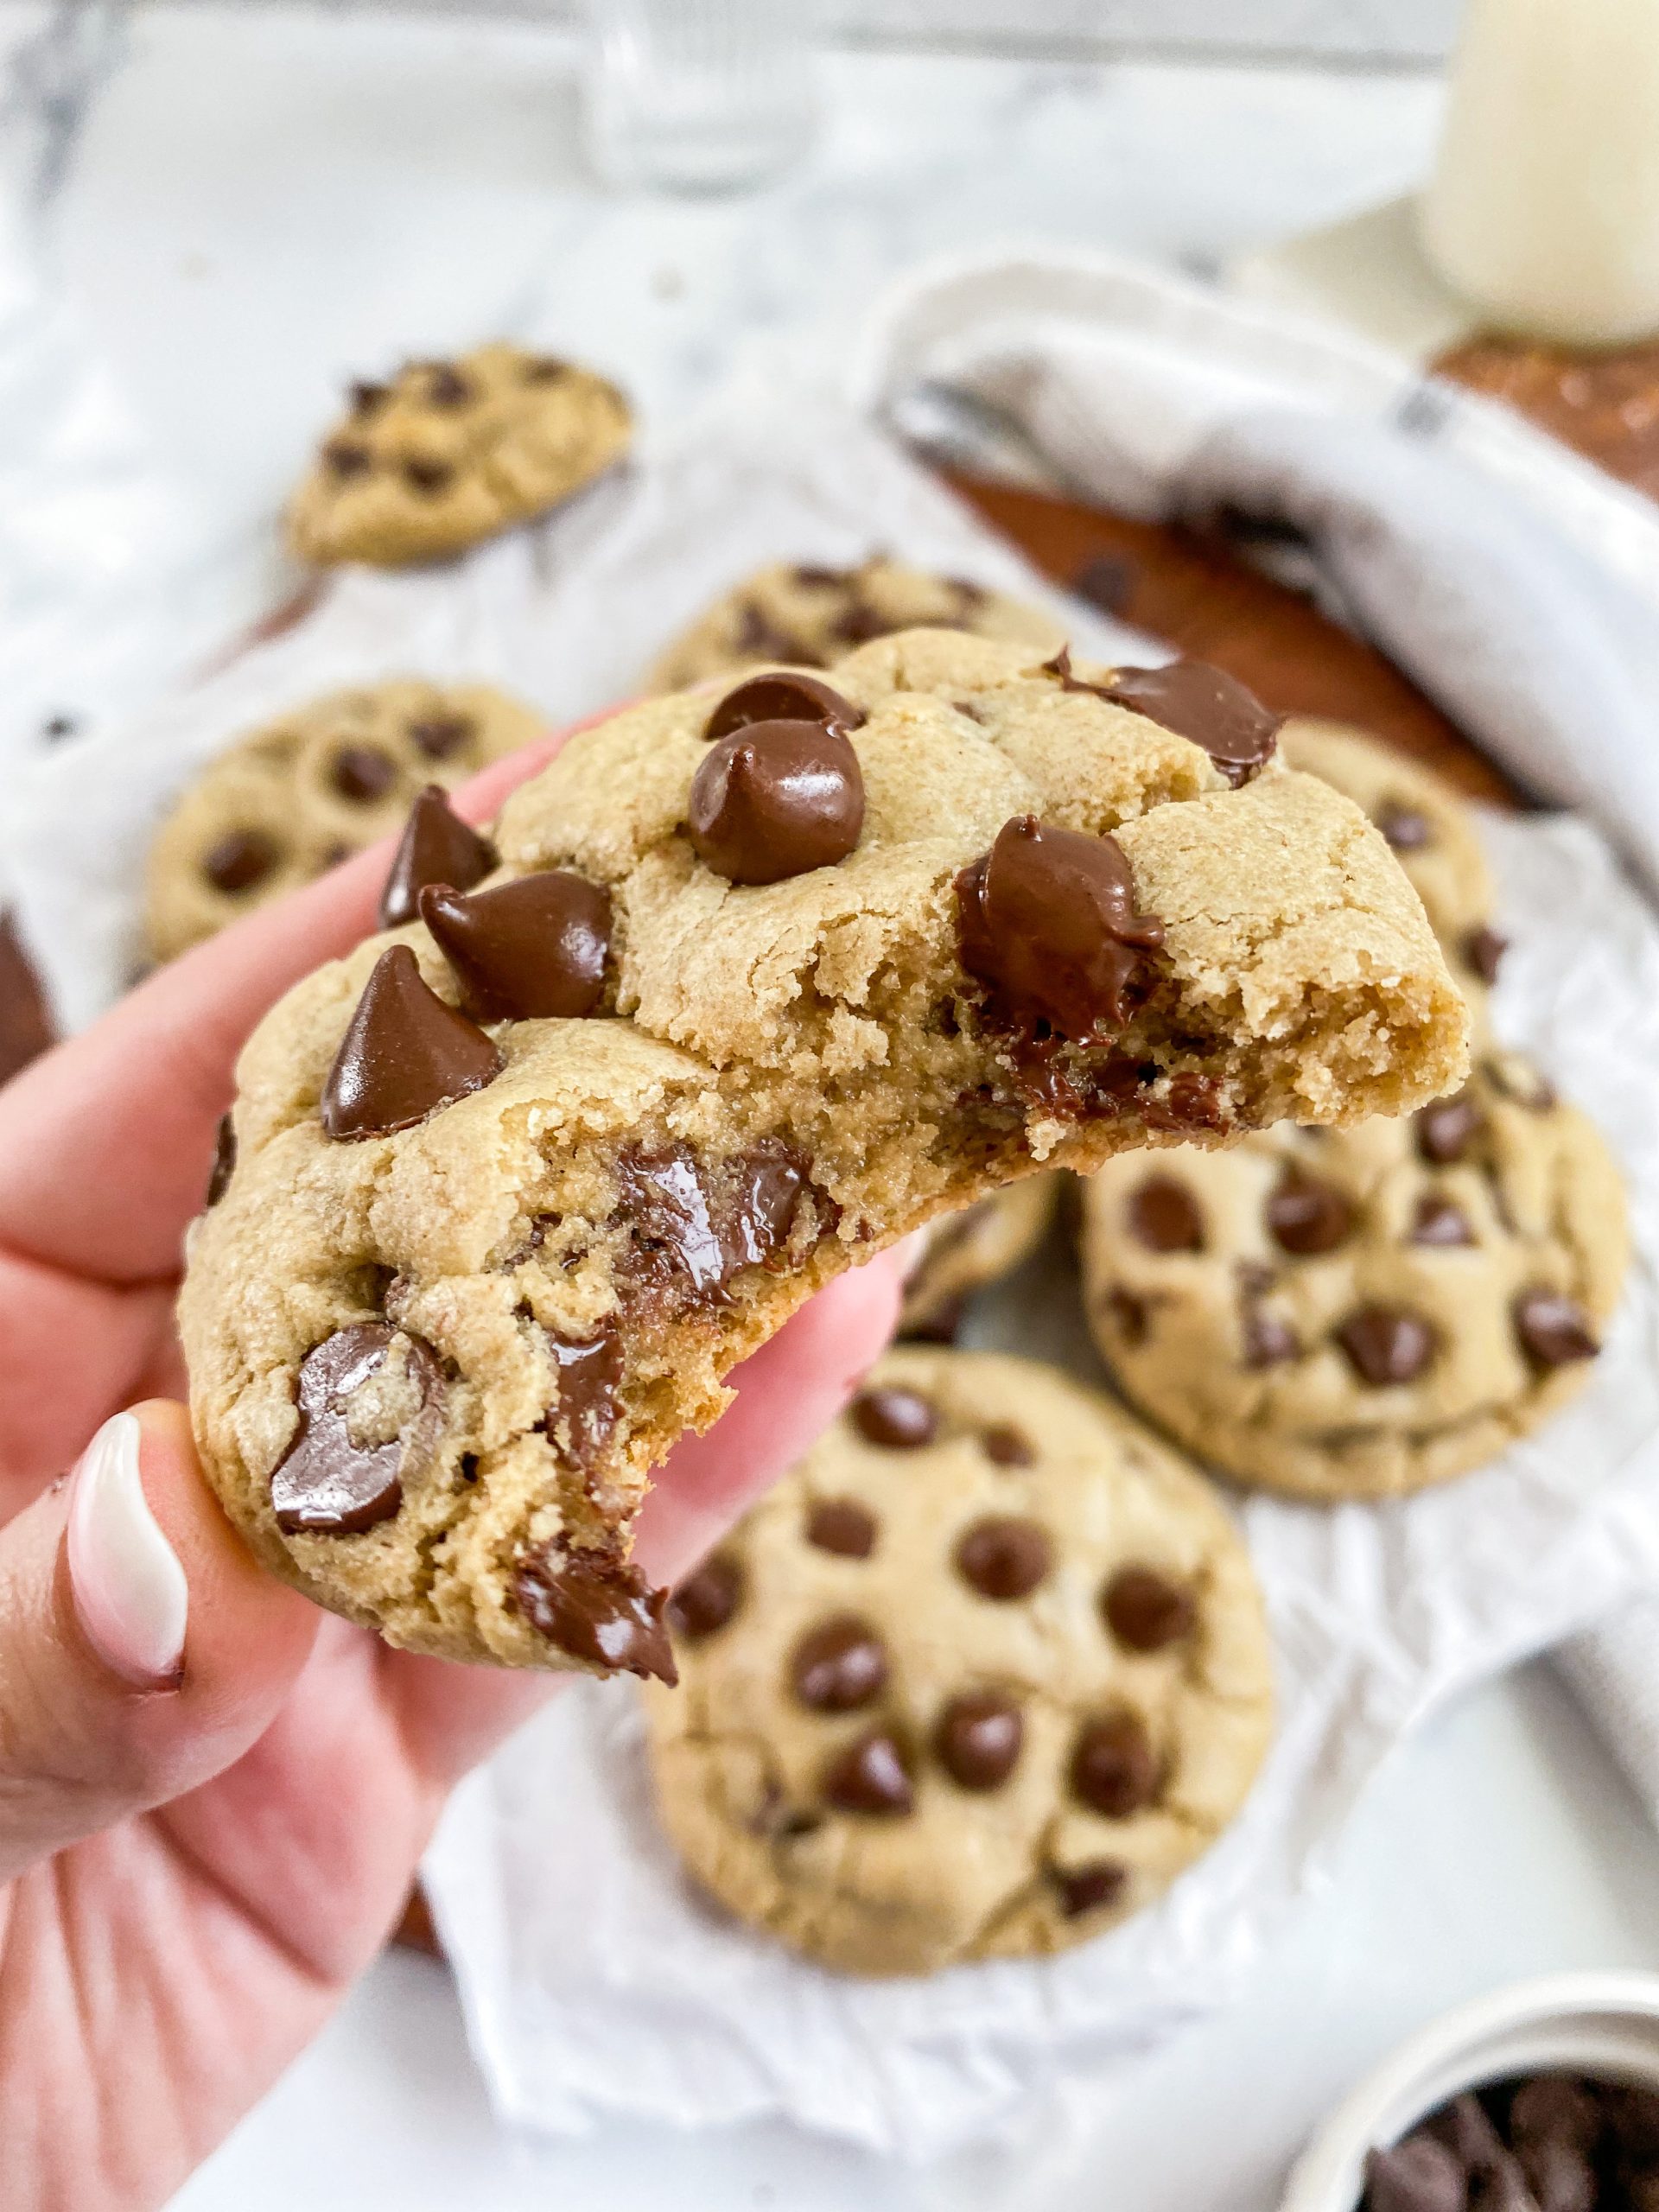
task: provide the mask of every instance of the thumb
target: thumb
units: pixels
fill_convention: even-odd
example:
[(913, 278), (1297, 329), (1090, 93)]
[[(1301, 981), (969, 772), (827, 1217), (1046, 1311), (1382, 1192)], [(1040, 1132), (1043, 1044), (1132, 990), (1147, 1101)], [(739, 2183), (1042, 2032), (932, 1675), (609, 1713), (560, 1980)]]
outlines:
[(270, 1725), (306, 1660), (321, 1617), (300, 1595), (264, 1573), (232, 1531), (202, 1478), (184, 1408), (162, 1400), (114, 1416), (99, 1429), (72, 1473), (0, 1530), (0, 1882), (37, 1859), (200, 1785), (232, 1763)]

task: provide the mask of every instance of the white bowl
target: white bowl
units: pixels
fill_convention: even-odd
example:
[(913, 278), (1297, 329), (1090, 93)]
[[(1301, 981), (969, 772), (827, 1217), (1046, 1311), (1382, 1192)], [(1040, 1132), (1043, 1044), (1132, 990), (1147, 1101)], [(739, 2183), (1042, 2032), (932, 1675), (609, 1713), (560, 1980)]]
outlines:
[(1659, 1975), (1634, 1972), (1567, 1974), (1523, 1981), (1477, 1999), (1431, 2024), (1402, 2046), (1346, 2095), (1293, 2169), (1281, 2212), (1356, 2212), (1363, 2188), (1365, 2152), (1374, 2145), (1391, 2145), (1433, 2108), (1464, 2090), (1503, 2077), (1545, 2069), (1570, 2070), (1659, 2088)]

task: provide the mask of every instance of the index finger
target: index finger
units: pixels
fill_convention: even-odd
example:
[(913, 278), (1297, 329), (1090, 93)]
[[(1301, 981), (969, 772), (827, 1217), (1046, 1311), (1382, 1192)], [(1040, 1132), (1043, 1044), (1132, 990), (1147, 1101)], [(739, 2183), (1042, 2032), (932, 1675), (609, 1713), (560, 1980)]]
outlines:
[[(233, 1096), (235, 1061), (250, 1031), (283, 993), (320, 965), (347, 951), (376, 927), (378, 902), (397, 841), (389, 836), (294, 895), (253, 913), (156, 971), (84, 1033), (55, 1047), (0, 1090), (0, 1245), (28, 1257), (116, 1285), (175, 1275), (183, 1225), (200, 1210), (219, 1119)], [(451, 795), (455, 810), (474, 825), (491, 820), (507, 794), (554, 757), (581, 723), (530, 745), (490, 767)]]

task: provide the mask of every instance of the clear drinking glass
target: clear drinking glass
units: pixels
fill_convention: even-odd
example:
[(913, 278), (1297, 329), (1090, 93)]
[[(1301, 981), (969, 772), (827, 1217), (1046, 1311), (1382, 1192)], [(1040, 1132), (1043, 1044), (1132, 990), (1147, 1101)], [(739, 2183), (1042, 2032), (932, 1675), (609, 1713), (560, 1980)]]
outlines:
[(730, 191), (760, 182), (800, 156), (811, 137), (816, 111), (814, 56), (815, 0), (588, 0), (589, 40), (584, 91), (587, 130), (592, 159), (606, 181), (624, 187), (644, 186), (688, 193)]

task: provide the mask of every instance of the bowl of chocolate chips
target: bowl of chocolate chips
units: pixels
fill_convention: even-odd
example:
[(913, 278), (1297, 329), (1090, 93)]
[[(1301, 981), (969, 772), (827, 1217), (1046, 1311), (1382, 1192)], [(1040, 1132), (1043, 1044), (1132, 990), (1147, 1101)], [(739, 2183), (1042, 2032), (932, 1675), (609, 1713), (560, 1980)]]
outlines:
[(1565, 1974), (1516, 1984), (1467, 2005), (1422, 2030), (1348, 2094), (1294, 2168), (1281, 2212), (1659, 2212), (1659, 1977), (1643, 1973)]

